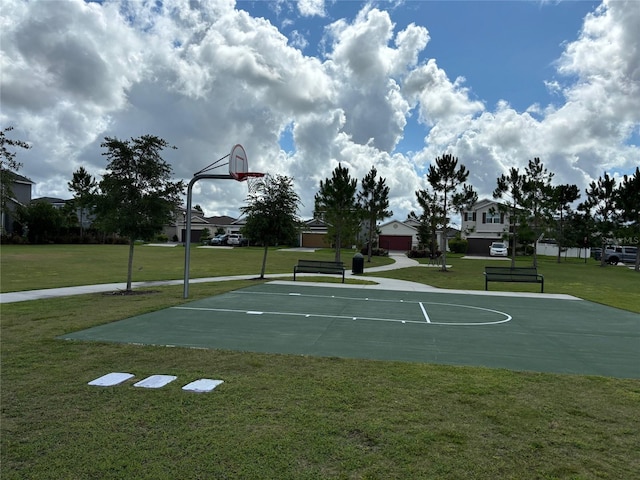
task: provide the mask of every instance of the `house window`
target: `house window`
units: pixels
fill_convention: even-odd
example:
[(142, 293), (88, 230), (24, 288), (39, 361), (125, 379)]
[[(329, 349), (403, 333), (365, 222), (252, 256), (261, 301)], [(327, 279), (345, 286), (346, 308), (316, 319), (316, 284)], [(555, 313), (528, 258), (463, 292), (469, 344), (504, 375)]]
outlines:
[(499, 212), (486, 212), (484, 213), (483, 214), (483, 223), (491, 223), (496, 224), (503, 223), (502, 218), (502, 214)]
[(475, 212), (471, 212), (467, 211), (469, 212), (464, 212), (464, 221), (470, 222), (472, 221), (476, 221), (476, 214)]

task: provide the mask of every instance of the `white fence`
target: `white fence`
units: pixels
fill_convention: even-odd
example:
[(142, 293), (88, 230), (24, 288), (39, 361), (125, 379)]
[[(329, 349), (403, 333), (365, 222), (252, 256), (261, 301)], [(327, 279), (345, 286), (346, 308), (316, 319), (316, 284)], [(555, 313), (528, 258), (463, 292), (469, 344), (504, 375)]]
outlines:
[[(590, 248), (563, 248), (561, 252), (561, 257), (574, 258), (585, 258), (585, 253), (587, 258), (590, 256)], [(538, 243), (536, 250), (537, 255), (557, 257), (558, 253), (558, 248), (557, 244), (542, 243)]]

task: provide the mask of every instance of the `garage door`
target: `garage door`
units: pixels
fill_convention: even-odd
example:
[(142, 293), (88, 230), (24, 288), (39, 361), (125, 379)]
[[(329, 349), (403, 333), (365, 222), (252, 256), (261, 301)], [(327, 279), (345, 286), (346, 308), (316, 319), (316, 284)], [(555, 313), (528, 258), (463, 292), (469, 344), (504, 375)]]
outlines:
[(489, 256), (489, 247), (492, 242), (499, 240), (494, 240), (483, 238), (469, 238), (468, 241), (467, 255), (472, 255)]
[(326, 241), (327, 237), (326, 234), (310, 233), (302, 233), (302, 247), (315, 248), (326, 248), (329, 246)]
[(388, 250), (392, 250), (407, 251), (411, 250), (412, 240), (412, 236), (379, 235), (379, 247)]

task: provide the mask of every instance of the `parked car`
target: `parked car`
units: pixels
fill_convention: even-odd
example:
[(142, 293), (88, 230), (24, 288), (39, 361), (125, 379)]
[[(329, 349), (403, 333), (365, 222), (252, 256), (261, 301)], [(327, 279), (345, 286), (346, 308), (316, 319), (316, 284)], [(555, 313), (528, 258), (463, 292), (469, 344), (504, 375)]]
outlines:
[(225, 234), (219, 234), (212, 238), (210, 242), (211, 245), (227, 245), (229, 235)]
[(638, 254), (638, 247), (632, 246), (616, 246), (605, 249), (605, 262), (610, 264), (615, 265), (620, 262), (631, 265), (635, 264), (636, 258)]
[(238, 234), (230, 234), (228, 237), (227, 241), (228, 245), (236, 246), (240, 246), (242, 235)]
[(500, 256), (507, 257), (508, 255), (508, 249), (505, 243), (499, 242), (493, 242), (490, 246), (489, 252), (491, 257), (492, 256)]

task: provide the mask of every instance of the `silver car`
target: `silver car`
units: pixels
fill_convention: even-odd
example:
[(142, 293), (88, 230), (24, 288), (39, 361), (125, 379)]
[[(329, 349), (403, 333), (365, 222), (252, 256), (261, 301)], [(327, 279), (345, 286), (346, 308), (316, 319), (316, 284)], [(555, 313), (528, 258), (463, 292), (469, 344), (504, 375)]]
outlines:
[(490, 246), (490, 256), (500, 256), (507, 257), (508, 255), (508, 249), (505, 243), (499, 242), (493, 242)]

